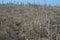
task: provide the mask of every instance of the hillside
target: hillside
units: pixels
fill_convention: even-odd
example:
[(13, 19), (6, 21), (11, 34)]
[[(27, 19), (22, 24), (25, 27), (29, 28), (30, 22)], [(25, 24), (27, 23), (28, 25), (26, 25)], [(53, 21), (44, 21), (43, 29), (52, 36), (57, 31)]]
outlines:
[(9, 4), (11, 5), (5, 4), (7, 5), (2, 4), (4, 5), (0, 4), (0, 40), (60, 40), (60, 7), (52, 6), (48, 6), (34, 5), (15, 5)]

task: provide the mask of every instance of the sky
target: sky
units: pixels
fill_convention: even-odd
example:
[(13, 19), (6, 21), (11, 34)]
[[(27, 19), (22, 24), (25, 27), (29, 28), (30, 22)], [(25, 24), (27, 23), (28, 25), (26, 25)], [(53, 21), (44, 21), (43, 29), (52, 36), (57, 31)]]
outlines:
[(2, 4), (2, 2), (6, 4), (8, 2), (10, 2), (16, 4), (17, 2), (21, 3), (21, 2), (25, 4), (30, 3), (35, 4), (33, 3), (37, 4), (46, 5), (44, 4), (55, 6), (60, 6), (60, 0), (0, 0), (0, 4)]

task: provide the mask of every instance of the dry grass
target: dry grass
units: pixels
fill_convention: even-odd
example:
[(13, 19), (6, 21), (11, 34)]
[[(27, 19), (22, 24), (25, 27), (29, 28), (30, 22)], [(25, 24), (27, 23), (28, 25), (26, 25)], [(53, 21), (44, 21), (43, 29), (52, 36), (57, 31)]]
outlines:
[(33, 5), (28, 6), (26, 5), (20, 6), (22, 5), (0, 5), (0, 40), (60, 40), (60, 10), (59, 12), (60, 8), (60, 7), (54, 7), (50, 6), (46, 7), (48, 6)]

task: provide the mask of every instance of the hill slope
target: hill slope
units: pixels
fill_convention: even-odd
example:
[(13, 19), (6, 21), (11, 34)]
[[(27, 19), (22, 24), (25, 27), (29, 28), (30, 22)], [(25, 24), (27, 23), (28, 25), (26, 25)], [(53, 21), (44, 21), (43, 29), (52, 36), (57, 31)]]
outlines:
[(59, 37), (60, 39), (60, 10), (59, 12), (60, 8), (60, 7), (54, 7), (50, 6), (46, 7), (48, 6), (33, 5), (0, 5), (0, 40), (58, 40), (59, 39), (60, 40)]

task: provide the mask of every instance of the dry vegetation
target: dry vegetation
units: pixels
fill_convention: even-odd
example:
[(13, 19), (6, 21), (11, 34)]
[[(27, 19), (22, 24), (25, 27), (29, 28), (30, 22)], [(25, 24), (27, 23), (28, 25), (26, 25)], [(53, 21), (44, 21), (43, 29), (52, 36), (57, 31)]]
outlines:
[(0, 3), (0, 40), (60, 40), (60, 7), (55, 7), (57, 6), (54, 7), (50, 6), (46, 7), (48, 6), (33, 5), (7, 5), (9, 4), (3, 5), (5, 4), (1, 5)]

